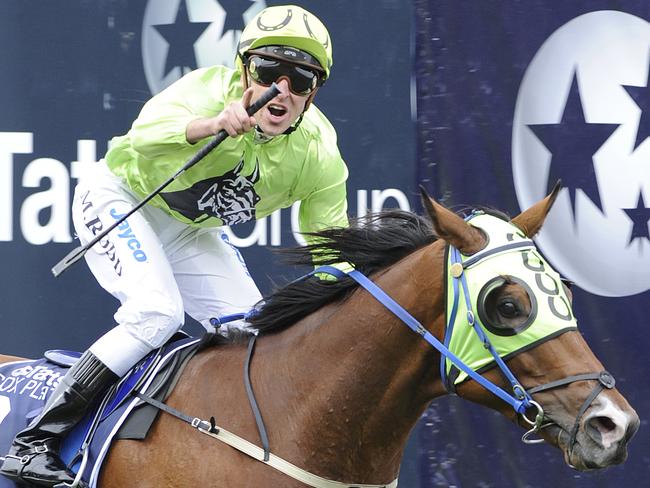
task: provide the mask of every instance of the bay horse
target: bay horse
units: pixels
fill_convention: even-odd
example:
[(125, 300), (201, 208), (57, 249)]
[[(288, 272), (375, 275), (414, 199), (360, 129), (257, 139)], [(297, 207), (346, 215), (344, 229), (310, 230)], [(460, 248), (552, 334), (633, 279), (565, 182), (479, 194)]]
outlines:
[[(402, 210), (379, 212), (362, 225), (319, 232), (317, 243), (298, 251), (297, 261), (306, 262), (314, 255), (317, 264), (350, 263), (390, 297), (382, 302), (345, 272), (336, 280), (313, 276), (293, 282), (269, 296), (249, 320), (258, 333), (249, 375), (272, 453), (315, 476), (330, 480), (314, 487), (395, 486), (408, 435), (431, 401), (452, 391), (461, 397), (499, 411), (510, 420), (531, 432), (563, 452), (566, 463), (579, 470), (600, 469), (625, 461), (628, 442), (638, 428), (639, 418), (577, 331), (571, 309), (570, 296), (553, 270), (539, 256), (530, 239), (539, 231), (559, 190), (557, 186), (551, 194), (509, 222), (494, 217), (507, 232), (502, 236), (478, 224), (481, 219), (467, 221), (424, 194), (427, 219)], [(173, 416), (162, 413), (144, 441), (116, 440), (104, 465), (99, 484), (102, 488), (217, 487), (301, 487), (305, 484), (201, 432)], [(244, 340), (205, 348), (190, 361), (165, 404), (200, 419), (214, 417), (218, 426), (257, 446), (262, 443), (242, 374), (249, 350)], [(476, 351), (454, 342), (463, 329), (476, 330), (481, 349), (495, 349), (497, 357), (475, 360)], [(549, 317), (562, 324), (550, 324), (551, 331), (523, 346), (517, 341)], [(536, 275), (533, 280), (519, 278), (519, 270), (525, 267)], [(518, 263), (512, 270), (499, 268), (500, 261)]]

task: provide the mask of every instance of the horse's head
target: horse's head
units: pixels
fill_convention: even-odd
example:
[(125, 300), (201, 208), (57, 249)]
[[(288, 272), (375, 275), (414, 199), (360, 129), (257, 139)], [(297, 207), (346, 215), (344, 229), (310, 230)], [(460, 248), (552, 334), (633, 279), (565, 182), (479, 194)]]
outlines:
[(627, 455), (627, 443), (639, 427), (639, 417), (614, 386), (614, 379), (603, 367), (578, 332), (571, 305), (571, 293), (567, 285), (537, 250), (530, 239), (539, 231), (559, 191), (558, 184), (550, 195), (509, 222), (482, 212), (464, 220), (424, 194), (423, 199), (436, 234), (450, 245), (447, 262), (447, 326), (445, 342), (451, 352), (472, 370), (481, 373), (495, 385), (494, 393), (504, 393), (500, 399), (474, 381), (448, 358), (442, 358), (441, 371), (446, 387), (463, 397), (491, 407), (530, 429), (523, 438), (525, 442), (536, 442), (530, 436), (534, 433), (563, 451), (567, 464), (581, 470), (602, 468), (623, 462)]

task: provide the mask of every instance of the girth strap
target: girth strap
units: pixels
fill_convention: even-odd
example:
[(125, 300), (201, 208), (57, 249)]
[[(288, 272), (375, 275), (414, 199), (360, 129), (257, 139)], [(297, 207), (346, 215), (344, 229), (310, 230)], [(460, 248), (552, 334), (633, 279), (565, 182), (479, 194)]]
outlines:
[(396, 488), (398, 484), (398, 479), (394, 479), (391, 483), (382, 485), (357, 483), (353, 484), (344, 483), (324, 478), (309, 472), (271, 453), (266, 457), (267, 453), (263, 449), (236, 435), (216, 425), (213, 417), (208, 421), (187, 415), (182, 412), (139, 392), (134, 392), (135, 396), (171, 415), (185, 421), (202, 433), (210, 436), (273, 468), (309, 486), (316, 488)]
[[(250, 364), (254, 349), (256, 337), (254, 334), (249, 341), (244, 371), (245, 386), (256, 421), (263, 448), (259, 447), (243, 438), (216, 425), (214, 417), (206, 420), (188, 415), (148, 395), (134, 390), (133, 395), (145, 402), (189, 424), (203, 434), (208, 435), (273, 468), (296, 480), (315, 488), (397, 488), (398, 478), (387, 484), (379, 485), (375, 484), (345, 483), (324, 478), (309, 472), (271, 453), (270, 450), (268, 437), (257, 402), (254, 395), (250, 378)], [(244, 314), (235, 314), (219, 319), (213, 319), (212, 325), (217, 325), (241, 318)]]
[(145, 394), (135, 391), (133, 395), (145, 402), (161, 410), (190, 424), (197, 429), (200, 426), (208, 430), (213, 428), (212, 423), (195, 417), (192, 417), (176, 409)]

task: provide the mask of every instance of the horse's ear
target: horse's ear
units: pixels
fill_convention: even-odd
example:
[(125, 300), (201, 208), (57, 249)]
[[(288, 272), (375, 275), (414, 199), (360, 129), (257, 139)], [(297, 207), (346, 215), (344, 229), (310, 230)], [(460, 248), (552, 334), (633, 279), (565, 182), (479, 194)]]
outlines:
[(484, 248), (487, 242), (486, 238), (482, 232), (475, 227), (470, 225), (457, 215), (430, 197), (425, 189), (420, 185), (420, 189), (422, 201), (433, 226), (434, 231), (437, 236), (443, 239), (461, 251), (464, 255), (470, 255)]
[(511, 222), (524, 232), (525, 235), (531, 238), (537, 234), (541, 228), (543, 223), (553, 204), (554, 203), (561, 188), (561, 181), (558, 180), (550, 194), (540, 201), (511, 220)]

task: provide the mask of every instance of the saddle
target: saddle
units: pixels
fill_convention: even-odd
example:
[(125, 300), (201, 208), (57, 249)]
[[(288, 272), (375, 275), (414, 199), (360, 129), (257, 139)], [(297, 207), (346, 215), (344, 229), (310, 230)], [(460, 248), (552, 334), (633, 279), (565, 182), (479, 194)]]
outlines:
[[(118, 439), (144, 439), (159, 413), (158, 409), (143, 401), (135, 395), (144, 395), (162, 402), (169, 396), (187, 363), (211, 338), (209, 334), (201, 338), (195, 338), (181, 332), (172, 337), (166, 345), (150, 354), (137, 364), (86, 416), (63, 441), (60, 453), (62, 458), (74, 472), (92, 487), (96, 486), (101, 466), (113, 440)], [(59, 380), (80, 357), (81, 353), (59, 350), (46, 351), (43, 358), (0, 364), (0, 452), (7, 452), (15, 434), (24, 428), (40, 413)], [(14, 488), (14, 483), (0, 476), (0, 488)]]

